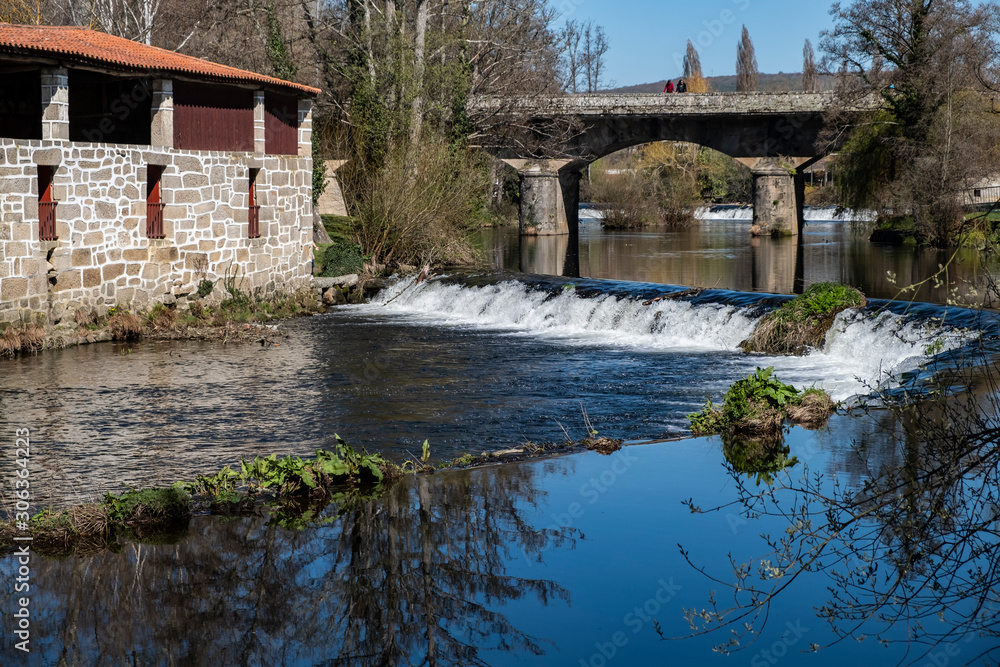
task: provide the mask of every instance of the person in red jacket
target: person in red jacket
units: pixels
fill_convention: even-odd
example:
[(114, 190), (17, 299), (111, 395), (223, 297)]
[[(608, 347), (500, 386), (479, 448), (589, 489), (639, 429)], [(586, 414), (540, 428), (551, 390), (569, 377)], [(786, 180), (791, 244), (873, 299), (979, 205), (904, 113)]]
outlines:
[(674, 84), (672, 80), (668, 80), (666, 84), (664, 89), (664, 93), (673, 93), (675, 89)]

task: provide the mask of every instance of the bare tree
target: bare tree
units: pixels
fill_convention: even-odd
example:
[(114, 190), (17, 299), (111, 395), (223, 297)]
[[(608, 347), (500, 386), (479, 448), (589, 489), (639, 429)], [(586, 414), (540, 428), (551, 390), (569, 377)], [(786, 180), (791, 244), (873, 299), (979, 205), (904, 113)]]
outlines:
[(417, 146), (420, 140), (423, 122), (424, 106), (424, 85), (426, 42), (429, 6), (429, 0), (416, 0), (416, 11), (414, 33), (414, 73), (411, 130), (410, 140), (413, 147)]
[(0, 22), (6, 23), (25, 24), (38, 24), (42, 22), (43, 12), (43, 2), (40, 0), (0, 0)]
[(157, 25), (164, 6), (164, 0), (59, 0), (53, 4), (52, 14), (63, 19), (56, 18), (54, 22), (89, 26), (102, 32), (151, 45), (153, 32)]
[(580, 51), (580, 44), (582, 33), (580, 24), (575, 20), (569, 20), (560, 34), (560, 45), (564, 53), (564, 85), (567, 91), (575, 94), (579, 92), (579, 81), (581, 76), (582, 58)]
[(807, 92), (815, 92), (818, 88), (818, 72), (815, 61), (815, 55), (813, 47), (809, 39), (806, 38), (803, 53), (804, 59), (802, 81), (803, 90)]
[(688, 39), (686, 53), (683, 60), (683, 78), (688, 79), (702, 76), (702, 67), (700, 61), (700, 57), (692, 42)]
[(742, 29), (742, 35), (737, 51), (736, 73), (737, 77), (737, 90), (741, 92), (751, 92), (759, 90), (759, 72), (753, 44), (745, 24)]
[(683, 61), (683, 74), (687, 87), (687, 92), (696, 93), (700, 93), (707, 92), (708, 88), (707, 82), (702, 73), (702, 69), (698, 52), (691, 41), (689, 40), (687, 44), (687, 49)]
[(600, 89), (602, 82), (604, 63), (604, 56), (609, 49), (609, 45), (603, 27), (594, 25), (591, 20), (583, 27), (583, 67), (588, 93), (593, 93)]
[(841, 78), (840, 95), (844, 109), (864, 100), (871, 111), (846, 113), (834, 121), (837, 132), (849, 137), (838, 161), (842, 178), (837, 182), (846, 205), (879, 210), (884, 215), (911, 215), (920, 239), (935, 246), (949, 246), (965, 223), (961, 203), (962, 191), (994, 170), (998, 120), (991, 100), (1000, 48), (996, 38), (996, 5), (958, 0), (946, 4), (932, 0), (858, 0), (849, 6), (834, 5), (834, 28), (822, 35), (827, 67), (843, 64), (848, 75)]

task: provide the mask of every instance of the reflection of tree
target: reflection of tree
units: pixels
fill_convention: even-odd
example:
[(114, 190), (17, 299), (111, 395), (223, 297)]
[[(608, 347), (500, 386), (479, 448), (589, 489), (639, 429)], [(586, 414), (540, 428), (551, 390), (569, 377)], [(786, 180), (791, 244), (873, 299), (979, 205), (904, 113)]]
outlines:
[[(552, 582), (507, 576), (503, 564), (516, 549), (531, 557), (570, 539), (567, 531), (538, 531), (530, 526), (522, 514), (538, 500), (530, 467), (511, 466), (413, 479), (396, 484), (381, 500), (359, 502), (330, 524), (293, 532), (270, 524), (262, 517), (229, 519), (194, 518), (188, 540), (176, 545), (158, 546), (128, 543), (121, 554), (106, 553), (60, 561), (36, 561), (33, 565), (39, 589), (33, 598), (33, 632), (44, 645), (45, 664), (117, 664), (126, 658), (139, 664), (248, 664), (453, 665), (486, 664), (480, 653), (485, 650), (543, 652), (540, 640), (511, 625), (495, 608), (533, 594), (545, 604), (554, 599), (568, 600), (568, 593)], [(11, 645), (0, 648), (0, 663), (9, 664)], [(4, 636), (13, 636), (9, 615), (3, 619)]]
[[(829, 600), (816, 608), (838, 637), (909, 645), (906, 661), (924, 659), (934, 647), (980, 636), (1000, 638), (1000, 414), (1000, 388), (988, 364), (986, 375), (964, 381), (971, 389), (958, 396), (893, 407), (889, 411), (895, 418), (890, 433), (898, 437), (897, 457), (855, 446), (855, 454), (869, 463), (863, 481), (851, 485), (809, 473), (762, 491), (747, 488), (737, 475), (741, 491), (739, 505), (748, 517), (767, 515), (783, 519), (784, 534), (765, 536), (768, 551), (763, 559), (735, 563), (731, 577), (711, 577), (732, 595), (728, 604), (714, 598), (708, 611), (687, 611), (697, 634), (727, 628), (735, 631), (718, 650), (736, 651), (765, 625), (773, 602), (798, 579), (810, 572), (823, 572), (831, 580)], [(962, 663), (1000, 656), (1000, 641), (982, 655), (962, 655)]]
[(790, 450), (780, 435), (776, 437), (754, 437), (733, 433), (723, 433), (722, 438), (724, 456), (735, 472), (754, 477), (758, 486), (763, 482), (768, 485), (773, 484), (774, 475), (799, 463), (795, 457), (789, 457)]

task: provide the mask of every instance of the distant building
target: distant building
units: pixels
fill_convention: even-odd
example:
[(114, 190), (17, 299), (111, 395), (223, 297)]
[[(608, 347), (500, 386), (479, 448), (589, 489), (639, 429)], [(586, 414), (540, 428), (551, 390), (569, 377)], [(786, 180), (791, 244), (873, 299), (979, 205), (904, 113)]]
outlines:
[(43, 27), (0, 24), (0, 323), (40, 313), (53, 322), (72, 316), (76, 308), (101, 310), (118, 303), (141, 308), (156, 302), (171, 302), (196, 292), (201, 281), (236, 276), (243, 289), (284, 290), (304, 285), (311, 277), (312, 206), (311, 107), (316, 89), (170, 52), (78, 27)]

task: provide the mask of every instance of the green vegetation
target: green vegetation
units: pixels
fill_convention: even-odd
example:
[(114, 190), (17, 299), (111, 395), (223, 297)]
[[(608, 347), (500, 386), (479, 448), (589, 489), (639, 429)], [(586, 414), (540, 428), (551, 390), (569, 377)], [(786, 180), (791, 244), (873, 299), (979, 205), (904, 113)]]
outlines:
[(598, 161), (590, 170), (591, 180), (584, 182), (581, 196), (584, 200), (608, 205), (602, 223), (607, 228), (637, 228), (659, 224), (684, 224), (692, 221), (695, 207), (707, 203), (747, 202), (751, 197), (751, 177), (748, 169), (719, 152), (691, 144), (676, 142), (658, 142), (633, 151), (624, 152)]
[(365, 259), (360, 245), (348, 243), (317, 244), (315, 255), (314, 275), (324, 277), (333, 277), (351, 274), (362, 273)]
[(120, 495), (106, 494), (103, 503), (109, 523), (113, 525), (127, 525), (135, 523), (169, 521), (182, 519), (190, 515), (190, 497), (180, 488), (173, 487), (164, 489), (129, 490)]
[[(228, 511), (252, 508), (257, 499), (264, 498), (274, 503), (275, 523), (288, 527), (303, 527), (329, 502), (348, 502), (357, 498), (378, 495), (390, 483), (402, 475), (401, 469), (380, 456), (357, 451), (336, 435), (336, 452), (318, 450), (314, 459), (268, 456), (241, 461), (239, 472), (227, 466), (211, 476), (200, 475), (191, 483), (179, 482), (168, 488), (129, 490), (119, 495), (106, 494), (101, 502), (84, 504), (59, 512), (43, 511), (32, 518), (27, 531), (33, 539), (33, 547), (44, 553), (59, 555), (117, 548), (116, 540), (119, 536), (158, 543), (169, 540), (185, 530), (188, 518), (206, 502), (210, 511)], [(13, 547), (14, 523), (0, 525), (0, 552)]]
[(825, 341), (826, 335), (837, 314), (848, 308), (860, 308), (866, 306), (866, 299), (859, 290), (836, 283), (818, 283), (809, 287), (804, 293), (789, 301), (763, 318), (751, 336), (739, 345), (745, 352), (775, 354), (805, 354), (809, 348), (820, 348)]
[[(847, 136), (837, 159), (836, 183), (844, 205), (857, 210), (876, 210), (884, 217), (904, 210), (912, 216), (917, 242), (937, 247), (954, 246), (962, 227), (961, 195), (969, 185), (992, 173), (1000, 127), (992, 99), (992, 88), (981, 74), (996, 48), (994, 10), (986, 5), (916, 1), (857, 0), (851, 3), (838, 3), (833, 7), (834, 28), (824, 34), (822, 48), (843, 68), (839, 93), (843, 114), (835, 114), (830, 134)], [(859, 109), (857, 102), (863, 99), (873, 101)]]
[(338, 435), (336, 435), (336, 452), (317, 450), (314, 460), (290, 456), (279, 458), (274, 455), (241, 461), (239, 472), (226, 466), (212, 476), (198, 476), (194, 482), (182, 484), (188, 493), (210, 497), (216, 503), (234, 503), (269, 492), (279, 499), (301, 496), (329, 496), (332, 488), (343, 485), (372, 487), (397, 478), (402, 474), (402, 469), (379, 455), (356, 451)]
[(780, 434), (785, 418), (811, 425), (824, 422), (836, 407), (823, 390), (811, 389), (801, 392), (791, 385), (783, 383), (774, 376), (773, 366), (765, 369), (757, 368), (755, 372), (733, 384), (725, 395), (721, 409), (709, 399), (703, 411), (689, 415), (692, 431), (697, 435), (706, 435), (719, 433), (764, 436), (775, 436)]
[(321, 215), (321, 217), (325, 230), (334, 243), (351, 243), (353, 240), (354, 219), (348, 216), (340, 216), (328, 214)]
[(790, 457), (790, 448), (782, 443), (781, 438), (767, 437), (751, 437), (734, 435), (732, 436), (723, 436), (723, 452), (726, 459), (736, 472), (755, 477), (758, 487), (762, 482), (770, 486), (774, 481), (775, 475), (798, 464), (797, 457)]

